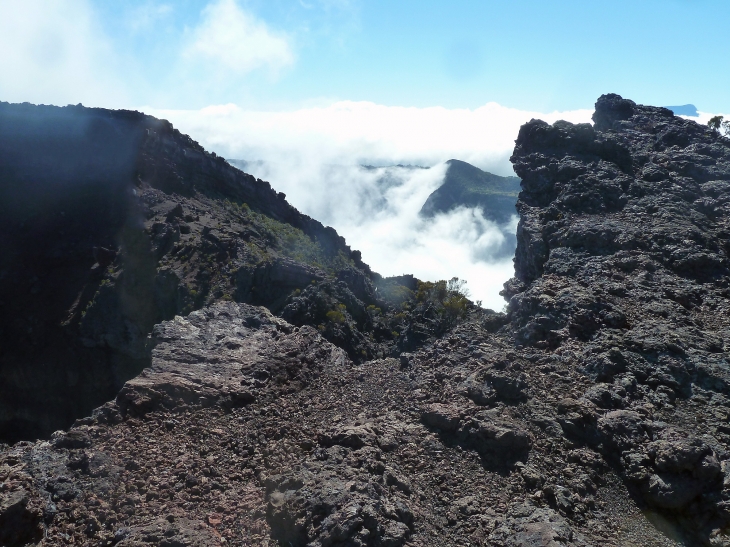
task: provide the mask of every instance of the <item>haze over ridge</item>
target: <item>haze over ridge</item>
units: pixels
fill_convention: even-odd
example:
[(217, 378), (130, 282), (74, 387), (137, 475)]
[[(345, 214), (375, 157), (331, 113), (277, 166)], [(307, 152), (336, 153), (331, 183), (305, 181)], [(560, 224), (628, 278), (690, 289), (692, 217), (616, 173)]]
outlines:
[[(500, 176), (514, 176), (509, 159), (519, 127), (534, 117), (551, 123), (561, 119), (576, 123), (591, 123), (592, 109), (545, 113), (524, 111), (489, 102), (478, 109), (414, 108), (381, 105), (365, 101), (342, 101), (331, 104), (288, 111), (254, 111), (233, 104), (209, 106), (198, 110), (173, 110), (142, 107), (143, 112), (169, 120), (180, 130), (225, 158), (248, 160), (245, 171), (271, 183), (279, 191), (283, 191), (294, 206), (327, 225), (333, 226), (353, 247), (362, 251), (364, 260), (383, 276), (411, 273), (424, 280), (434, 281), (455, 276), (466, 279), (473, 299), (482, 301), (483, 306), (499, 310), (506, 304), (500, 293), (503, 283), (513, 275), (512, 257), (497, 256), (506, 236), (516, 230), (517, 217), (501, 227), (486, 219), (479, 209), (457, 209), (428, 221), (417, 215), (430, 193), (442, 183), (447, 159), (458, 159)], [(432, 167), (425, 171), (382, 166), (374, 170), (364, 169), (362, 165), (395, 166), (399, 164)], [(710, 115), (702, 112), (698, 122), (703, 124)]]
[[(704, 109), (723, 109), (726, 73), (714, 73), (713, 86), (694, 84), (704, 80), (711, 57), (698, 52), (727, 49), (727, 35), (684, 24), (688, 19), (720, 20), (729, 5), (718, 1), (637, 4), (622, 0), (609, 12), (597, 5), (575, 4), (557, 10), (532, 0), (525, 6), (474, 4), (446, 5), (335, 0), (289, 1), (193, 0), (175, 4), (159, 0), (133, 0), (121, 4), (90, 0), (66, 4), (45, 0), (30, 0), (0, 6), (0, 70), (7, 76), (0, 81), (0, 100), (138, 109), (170, 120), (183, 131), (225, 158), (265, 161), (254, 172), (288, 195), (297, 207), (337, 229), (364, 252), (367, 260), (386, 275), (412, 271), (427, 280), (458, 275), (468, 280), (473, 296), (498, 309), (504, 304), (497, 292), (511, 273), (511, 263), (489, 265), (490, 250), (501, 234), (475, 211), (453, 213), (425, 227), (409, 212), (419, 193), (439, 183), (428, 175), (389, 194), (388, 218), (371, 214), (384, 197), (376, 178), (359, 171), (357, 164), (435, 166), (453, 157), (503, 177), (513, 174), (508, 161), (519, 126), (532, 118), (588, 122), (595, 96), (613, 90), (648, 104), (697, 104), (701, 111), (696, 121), (704, 124), (710, 116)], [(618, 18), (626, 37), (640, 34), (650, 47), (652, 63), (635, 42), (616, 32)], [(658, 49), (676, 66), (682, 62), (683, 78), (654, 59)], [(686, 40), (680, 45), (665, 30), (680, 20)], [(491, 32), (484, 33), (482, 21), (490, 21)]]
[[(397, 275), (408, 272), (428, 281), (456, 276), (467, 280), (472, 297), (497, 310), (506, 302), (498, 293), (513, 271), (511, 258), (495, 257), (507, 232), (516, 230), (516, 215), (510, 225), (500, 227), (485, 218), (479, 209), (457, 209), (428, 221), (417, 214), (430, 194), (443, 182), (447, 160), (456, 158), (498, 175), (513, 175), (509, 159), (519, 127), (536, 116), (551, 121), (564, 119), (578, 123), (590, 121), (591, 110), (546, 113), (526, 112), (491, 103), (477, 109), (415, 108), (393, 107), (366, 102), (343, 101), (324, 107), (305, 108), (287, 112), (251, 112), (233, 104), (188, 111), (143, 109), (152, 115), (170, 120), (176, 127), (226, 158), (249, 160), (245, 170), (269, 182), (303, 212), (335, 228), (353, 247), (362, 250), (364, 260), (383, 275)], [(385, 166), (416, 165), (431, 167), (427, 170), (381, 167), (373, 170), (360, 167), (364, 164)]]

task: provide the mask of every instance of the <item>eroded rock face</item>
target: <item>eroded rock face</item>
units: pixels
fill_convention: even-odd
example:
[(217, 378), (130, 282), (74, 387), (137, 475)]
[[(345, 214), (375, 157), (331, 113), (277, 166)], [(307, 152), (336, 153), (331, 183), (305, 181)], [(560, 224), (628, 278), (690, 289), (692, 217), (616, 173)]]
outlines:
[[(474, 311), (454, 329), (427, 332), (413, 347), (405, 342), (420, 331), (409, 323), (400, 334), (401, 355), (353, 360), (305, 323), (326, 309), (333, 294), (364, 304), (372, 295), (357, 272), (322, 281), (322, 292), (304, 289), (286, 301), (290, 322), (254, 305), (218, 303), (156, 325), (152, 332), (151, 366), (126, 384), (117, 397), (68, 430), (53, 434), (49, 442), (23, 442), (0, 450), (0, 507), (21, 508), (16, 541), (32, 541), (43, 533), (45, 544), (198, 544), (324, 546), (626, 546), (730, 545), (730, 364), (727, 360), (730, 326), (729, 228), (730, 152), (728, 142), (701, 126), (615, 96), (603, 96), (597, 103), (594, 126), (532, 121), (521, 129), (513, 160), (522, 185), (515, 278), (506, 284), (508, 314)], [(284, 265), (267, 271), (276, 279), (303, 279), (314, 272)], [(346, 311), (353, 324), (386, 325), (373, 311), (360, 318)], [(410, 320), (429, 324), (426, 307)]]
[(294, 327), (273, 315), (266, 309), (231, 303), (222, 303), (194, 312), (185, 318), (179, 317), (156, 326), (152, 333), (154, 346), (152, 366), (137, 377), (127, 382), (117, 397), (116, 404), (122, 414), (142, 415), (157, 408), (178, 409), (190, 406), (206, 407), (215, 405), (228, 409), (239, 407), (253, 402), (261, 391), (271, 392), (303, 389), (325, 366), (342, 366), (347, 357), (343, 351), (323, 344), (320, 337), (312, 327)]
[[(307, 316), (290, 318), (298, 325), (328, 325), (327, 313), (345, 301), (342, 324), (324, 333), (359, 358), (373, 357), (381, 340), (372, 341), (360, 332), (374, 329), (365, 307), (377, 304), (371, 271), (334, 230), (297, 211), (268, 183), (238, 170), (165, 122), (138, 112), (0, 103), (0, 275), (0, 301), (5, 312), (0, 319), (0, 336), (4, 340), (0, 364), (0, 438), (9, 441), (46, 437), (114, 397), (124, 383), (150, 364), (148, 338), (154, 325), (223, 300), (263, 305), (278, 314), (302, 289), (326, 306)], [(391, 327), (382, 329), (387, 335), (384, 352), (394, 345)]]
[(443, 433), (445, 438), (468, 448), (476, 450), (488, 462), (496, 466), (510, 465), (519, 459), (526, 459), (527, 453), (533, 444), (530, 434), (513, 421), (504, 418), (492, 412), (478, 411), (469, 416), (454, 406), (436, 403), (429, 406), (423, 414), (424, 423)]
[(20, 546), (37, 542), (43, 537), (43, 501), (34, 487), (32, 477), (23, 471), (23, 467), (17, 459), (4, 454), (4, 462), (0, 467), (0, 483), (3, 487), (0, 491), (0, 544), (9, 547)]
[[(726, 354), (730, 337), (728, 309), (730, 232), (727, 203), (730, 199), (730, 148), (727, 141), (701, 125), (676, 118), (666, 109), (641, 106), (615, 95), (606, 95), (596, 103), (595, 126), (557, 122), (551, 126), (535, 119), (521, 128), (512, 160), (524, 186), (518, 206), (521, 214), (515, 263), (517, 277), (506, 285), (517, 343), (530, 347), (555, 350), (553, 354), (569, 354), (587, 376), (599, 382), (584, 392), (582, 402), (563, 404), (559, 420), (565, 432), (602, 452), (608, 461), (614, 461), (626, 480), (635, 482), (650, 506), (725, 520), (720, 463), (727, 451), (724, 424), (729, 369)], [(692, 425), (692, 414), (712, 401), (708, 414), (720, 416), (720, 421), (701, 428), (702, 438)]]
[[(217, 530), (241, 519), (249, 539), (270, 537), (287, 545), (403, 545), (411, 535), (414, 516), (407, 504), (413, 490), (398, 465), (388, 465), (383, 451), (397, 447), (390, 428), (366, 422), (313, 431), (307, 406), (317, 412), (316, 428), (329, 422), (320, 413), (329, 407), (309, 398), (321, 390), (328, 393), (352, 365), (344, 351), (324, 340), (315, 329), (290, 325), (264, 308), (232, 303), (222, 303), (155, 326), (151, 367), (125, 384), (115, 402), (103, 406), (68, 432), (55, 432), (50, 443), (21, 444), (3, 454), (3, 494), (0, 517), (8, 545), (22, 545), (42, 534), (41, 518), (45, 515), (47, 542), (54, 543), (69, 538), (68, 530), (77, 532), (82, 541), (99, 541), (122, 545), (212, 545), (221, 537)], [(148, 443), (136, 446), (137, 423), (156, 424)], [(282, 414), (284, 407), (300, 416), (301, 424)], [(235, 450), (233, 457), (218, 455), (219, 447)], [(193, 513), (178, 504), (183, 498), (192, 501)], [(43, 500), (41, 508), (29, 505), (30, 496)], [(64, 518), (68, 512), (85, 515), (81, 520)], [(254, 476), (263, 489), (249, 485)], [(203, 500), (217, 498), (213, 508)], [(304, 393), (314, 383), (316, 392)], [(266, 415), (266, 427), (258, 420)]]

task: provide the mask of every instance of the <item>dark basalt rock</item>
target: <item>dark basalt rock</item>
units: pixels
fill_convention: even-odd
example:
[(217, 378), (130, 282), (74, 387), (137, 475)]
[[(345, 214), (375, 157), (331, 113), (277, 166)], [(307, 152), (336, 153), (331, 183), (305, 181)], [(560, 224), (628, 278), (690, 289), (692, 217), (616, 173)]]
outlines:
[[(334, 230), (298, 212), (267, 183), (243, 173), (175, 129), (167, 122), (136, 112), (70, 107), (63, 108), (0, 103), (0, 281), (0, 302), (5, 310), (0, 324), (3, 347), (0, 364), (0, 439), (13, 440), (46, 437), (115, 396), (125, 381), (135, 376), (150, 363), (148, 338), (154, 325), (219, 301), (233, 300), (264, 306), (279, 314), (301, 290), (330, 307), (315, 314), (290, 314), (296, 325), (325, 326), (325, 335), (347, 349), (352, 358), (360, 359), (392, 352), (394, 328), (381, 329), (387, 336), (366, 337), (362, 332), (374, 329), (365, 307), (372, 305), (388, 312), (389, 304), (377, 298), (371, 270)], [(342, 325), (332, 325), (325, 315), (344, 301), (348, 320)]]
[[(139, 416), (159, 408), (205, 407), (217, 405), (228, 410), (252, 403), (261, 389), (300, 389), (308, 384), (321, 368), (346, 359), (344, 352), (322, 344), (322, 340), (312, 327), (296, 328), (273, 316), (264, 308), (254, 308), (233, 303), (220, 303), (214, 306), (192, 313), (184, 319), (178, 316), (174, 320), (156, 326), (152, 334), (155, 345), (152, 366), (135, 378), (127, 382), (117, 396), (116, 402), (122, 416), (129, 414)], [(183, 350), (175, 344), (181, 337), (187, 340)], [(200, 383), (201, 367), (205, 370), (206, 382)], [(278, 342), (274, 348), (269, 343), (273, 337)]]
[(413, 521), (413, 515), (397, 494), (390, 500), (386, 486), (370, 477), (351, 485), (346, 484), (326, 463), (304, 472), (272, 477), (267, 488), (267, 519), (272, 529), (274, 539), (285, 545), (338, 546), (350, 545), (360, 547), (371, 545), (398, 547), (405, 544), (411, 534), (409, 526)]
[(568, 521), (557, 512), (550, 509), (540, 508), (529, 505), (518, 505), (512, 509), (510, 515), (489, 537), (491, 544), (500, 547), (543, 547), (579, 547), (589, 545), (581, 535), (573, 530)]
[[(512, 159), (523, 186), (517, 206), (521, 216), (514, 278), (504, 285), (509, 302), (507, 314), (471, 309), (459, 322), (448, 323), (436, 313), (435, 302), (413, 300), (418, 281), (407, 276), (387, 281), (351, 263), (334, 273), (284, 254), (281, 247), (270, 262), (243, 261), (240, 285), (252, 294), (262, 278), (273, 296), (275, 282), (290, 287), (309, 276), (320, 275), (267, 308), (207, 298), (149, 329), (149, 367), (123, 386), (117, 397), (46, 441), (0, 445), (0, 519), (13, 518), (11, 543), (130, 545), (161, 544), (273, 544), (299, 546), (471, 545), (520, 546), (730, 545), (730, 271), (730, 141), (695, 123), (675, 117), (669, 112), (608, 95), (598, 99), (594, 126), (532, 121), (521, 129)], [(256, 253), (241, 241), (263, 241), (267, 221), (260, 219), (226, 228), (208, 220), (204, 231), (189, 200), (158, 197), (145, 242), (164, 257), (206, 247), (222, 259)], [(161, 291), (180, 270), (173, 260), (156, 281)], [(180, 219), (206, 244), (184, 240)], [(408, 309), (379, 308), (385, 294)], [(122, 273), (132, 279), (147, 264), (142, 260)], [(87, 329), (116, 342), (106, 326), (95, 331)], [(183, 175), (168, 182), (187, 191)], [(102, 320), (90, 307), (85, 317)]]
[(29, 496), (25, 490), (20, 489), (0, 494), (0, 544), (10, 547), (20, 546), (39, 541), (42, 537), (43, 531), (41, 524), (42, 513), (36, 508), (29, 507)]
[[(516, 279), (505, 286), (518, 342), (538, 348), (582, 347), (586, 373), (604, 382), (587, 390), (586, 400), (609, 412), (603, 416), (596, 410), (566, 410), (561, 423), (568, 434), (600, 449), (610, 461), (622, 454), (619, 466), (627, 480), (637, 482), (647, 504), (663, 509), (703, 512), (725, 520), (723, 505), (698, 500), (720, 499), (723, 486), (716, 450), (725, 451), (724, 445), (710, 445), (686, 432), (672, 431), (632, 409), (637, 399), (651, 401), (652, 408), (675, 408), (704, 389), (701, 378), (712, 376), (715, 393), (726, 393), (728, 363), (724, 354), (729, 340), (726, 314), (717, 311), (727, 308), (728, 264), (728, 211), (715, 199), (730, 192), (730, 148), (726, 140), (695, 123), (674, 117), (668, 109), (641, 106), (612, 94), (597, 100), (594, 127), (533, 121), (521, 128), (512, 160), (524, 186), (518, 205), (521, 213), (516, 259)], [(663, 446), (677, 452), (667, 459), (684, 464), (658, 464), (649, 446)], [(666, 436), (686, 439), (686, 444), (676, 445), (659, 440)], [(673, 423), (681, 422), (677, 412), (671, 411)]]
[(445, 441), (454, 443), (477, 451), (482, 457), (486, 466), (495, 468), (510, 466), (516, 461), (525, 459), (532, 445), (532, 438), (528, 432), (520, 428), (518, 424), (492, 414), (483, 412), (476, 413), (472, 416), (464, 415), (463, 411), (450, 405), (436, 404), (431, 405), (423, 414), (422, 418), (425, 424), (441, 432)]

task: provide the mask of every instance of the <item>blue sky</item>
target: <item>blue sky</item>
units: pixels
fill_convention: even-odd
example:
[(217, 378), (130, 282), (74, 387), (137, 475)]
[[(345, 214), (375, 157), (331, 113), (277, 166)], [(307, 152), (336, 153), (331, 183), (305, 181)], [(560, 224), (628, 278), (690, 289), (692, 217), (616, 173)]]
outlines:
[[(3, 100), (33, 100), (47, 102), (74, 102), (73, 95), (102, 106), (152, 106), (158, 108), (192, 109), (212, 104), (233, 103), (253, 109), (287, 109), (342, 100), (367, 101), (394, 106), (474, 108), (491, 101), (513, 108), (542, 111), (590, 108), (600, 93), (617, 92), (638, 102), (664, 105), (694, 102), (702, 111), (727, 111), (730, 83), (726, 60), (730, 47), (730, 33), (723, 28), (730, 19), (730, 3), (726, 0), (556, 1), (516, 0), (512, 2), (407, 0), (179, 0), (174, 2), (147, 0), (77, 0), (73, 2), (31, 1), (2, 3), (0, 16), (7, 28), (3, 51), (11, 50), (16, 62), (0, 61), (5, 70), (0, 95)], [(32, 78), (46, 65), (63, 62), (66, 56), (76, 56), (76, 64), (66, 59), (69, 69), (57, 76)], [(202, 51), (195, 44), (207, 39), (217, 41)], [(54, 77), (64, 81), (52, 86)]]
[[(701, 124), (713, 113), (730, 112), (729, 32), (724, 28), (730, 17), (730, 0), (535, 1), (317, 0), (0, 0), (0, 101), (135, 108), (167, 120), (209, 149), (227, 158), (259, 160), (246, 169), (281, 190), (298, 209), (337, 229), (374, 269), (384, 275), (409, 273), (431, 281), (457, 276), (468, 281), (473, 297), (498, 310), (504, 303), (498, 292), (513, 272), (511, 259), (490, 254), (516, 223), (499, 227), (485, 219), (479, 210), (460, 210), (427, 223), (417, 214), (428, 194), (442, 182), (446, 159), (457, 158), (499, 175), (514, 174), (509, 160), (520, 125), (534, 118), (590, 122), (594, 101), (603, 93), (616, 92), (639, 103), (661, 105), (695, 104), (702, 112)], [(378, 179), (383, 173), (360, 169), (360, 163), (375, 165), (416, 164), (432, 170), (388, 170), (401, 182), (384, 190)]]

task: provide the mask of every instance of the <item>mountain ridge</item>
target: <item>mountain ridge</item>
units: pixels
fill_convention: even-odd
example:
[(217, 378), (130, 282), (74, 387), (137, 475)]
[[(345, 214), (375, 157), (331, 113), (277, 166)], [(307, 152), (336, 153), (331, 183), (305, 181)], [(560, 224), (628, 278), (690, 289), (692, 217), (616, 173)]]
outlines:
[[(7, 312), (0, 322), (0, 331), (5, 341), (0, 367), (0, 438), (14, 439), (46, 436), (114, 396), (124, 383), (149, 364), (148, 336), (155, 324), (224, 299), (267, 306), (293, 321), (323, 326), (324, 334), (346, 346), (353, 358), (390, 351), (403, 330), (397, 325), (383, 325), (385, 315), (374, 317), (367, 307), (387, 309), (374, 286), (384, 282), (380, 295), (399, 287), (375, 274), (333, 229), (297, 211), (270, 184), (238, 170), (165, 122), (137, 112), (0, 103), (0, 155), (0, 227), (5, 235), (0, 243), (1, 301)], [(65, 399), (62, 385), (75, 388), (75, 400)], [(372, 341), (361, 330), (379, 332)], [(335, 311), (338, 322), (328, 320), (326, 314)]]
[(445, 163), (449, 165), (442, 185), (429, 195), (420, 212), (422, 216), (429, 218), (439, 213), (446, 213), (459, 206), (470, 207), (478, 207), (482, 209), (486, 218), (500, 224), (507, 224), (516, 213), (515, 206), (520, 188), (520, 179), (516, 177), (503, 177), (486, 172), (464, 161), (452, 159)]
[[(730, 142), (708, 128), (673, 115), (669, 109), (639, 105), (612, 93), (597, 99), (593, 125), (533, 120), (521, 127), (511, 160), (521, 181), (514, 278), (505, 284), (506, 314), (467, 307), (465, 315), (409, 347), (401, 342), (436, 321), (438, 305), (446, 311), (461, 301), (444, 286), (399, 279), (397, 287), (411, 285), (415, 293), (392, 317), (403, 328), (395, 352), (354, 360), (312, 323), (297, 325), (263, 307), (221, 299), (153, 326), (149, 367), (126, 383), (113, 400), (46, 440), (0, 447), (0, 542), (8, 545), (94, 543), (124, 547), (164, 544), (375, 547), (411, 545), (525, 547), (730, 545), (730, 224)], [(309, 310), (307, 298), (293, 308)]]

